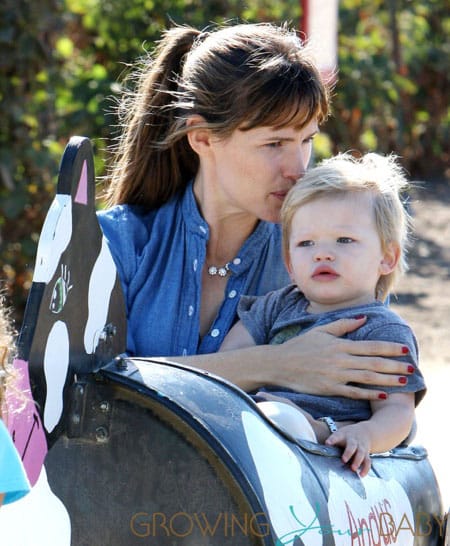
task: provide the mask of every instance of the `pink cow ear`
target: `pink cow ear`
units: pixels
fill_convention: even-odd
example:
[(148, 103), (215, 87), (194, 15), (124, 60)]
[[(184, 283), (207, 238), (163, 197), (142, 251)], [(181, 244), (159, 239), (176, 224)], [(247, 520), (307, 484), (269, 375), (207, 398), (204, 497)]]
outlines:
[(76, 194), (75, 198), (75, 202), (85, 205), (87, 205), (88, 201), (88, 186), (87, 167), (87, 163), (84, 159), (81, 171)]

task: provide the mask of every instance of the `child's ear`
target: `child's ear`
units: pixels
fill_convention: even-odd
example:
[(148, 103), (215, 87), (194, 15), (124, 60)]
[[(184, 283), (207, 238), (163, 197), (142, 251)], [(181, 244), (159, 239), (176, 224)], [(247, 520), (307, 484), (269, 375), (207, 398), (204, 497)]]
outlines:
[(396, 267), (399, 261), (400, 257), (400, 246), (396, 243), (393, 242), (389, 243), (384, 251), (382, 259), (380, 265), (380, 275), (387, 275), (391, 273)]
[(285, 265), (288, 273), (292, 282), (295, 282), (294, 279), (291, 261), (289, 255), (285, 255), (284, 258)]

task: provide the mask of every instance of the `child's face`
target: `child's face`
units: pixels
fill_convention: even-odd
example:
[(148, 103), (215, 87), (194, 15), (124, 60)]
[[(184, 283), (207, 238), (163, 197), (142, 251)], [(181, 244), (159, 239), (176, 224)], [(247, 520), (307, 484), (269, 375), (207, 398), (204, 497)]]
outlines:
[(293, 217), (289, 242), (289, 257), (287, 266), (292, 279), (311, 303), (309, 310), (313, 313), (372, 302), (375, 297), (375, 289), (380, 276), (390, 273), (398, 262), (398, 253), (392, 244), (386, 252), (382, 251), (380, 239), (375, 224), (372, 200), (370, 192), (356, 192), (335, 196), (326, 196), (301, 206)]

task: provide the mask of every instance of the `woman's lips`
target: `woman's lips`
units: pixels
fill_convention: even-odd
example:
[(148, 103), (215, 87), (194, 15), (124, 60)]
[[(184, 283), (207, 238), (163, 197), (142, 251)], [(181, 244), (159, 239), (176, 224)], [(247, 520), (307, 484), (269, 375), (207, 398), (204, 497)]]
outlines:
[(276, 198), (282, 201), (284, 201), (285, 198), (288, 192), (287, 190), (283, 191), (279, 191), (273, 192), (270, 194), (272, 195)]

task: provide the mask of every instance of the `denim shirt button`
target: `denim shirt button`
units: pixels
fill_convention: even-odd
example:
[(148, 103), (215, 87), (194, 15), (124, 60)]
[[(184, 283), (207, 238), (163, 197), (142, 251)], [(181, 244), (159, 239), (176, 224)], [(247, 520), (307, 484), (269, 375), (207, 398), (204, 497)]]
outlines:
[(236, 297), (237, 293), (237, 291), (235, 290), (231, 290), (228, 295), (228, 297), (232, 299)]
[(237, 258), (233, 259), (233, 264), (235, 265), (239, 265), (241, 263), (241, 259), (240, 258)]
[(194, 312), (194, 308), (191, 304), (188, 309), (188, 315), (190, 318), (193, 314)]
[(215, 338), (219, 336), (220, 334), (220, 330), (216, 328), (211, 331), (211, 337)]
[(196, 271), (197, 271), (198, 264), (198, 260), (196, 259), (194, 259), (193, 262), (193, 270)]

